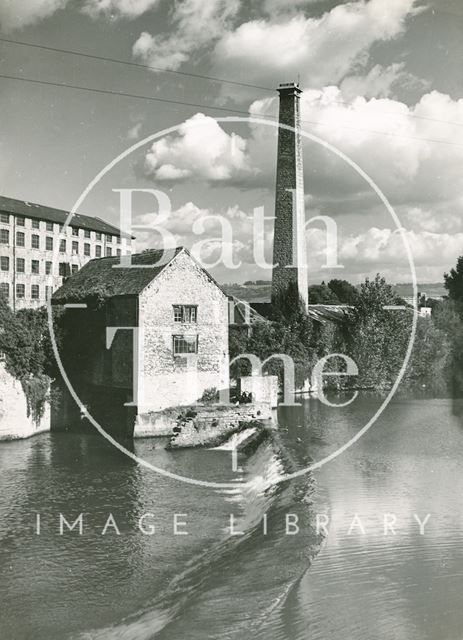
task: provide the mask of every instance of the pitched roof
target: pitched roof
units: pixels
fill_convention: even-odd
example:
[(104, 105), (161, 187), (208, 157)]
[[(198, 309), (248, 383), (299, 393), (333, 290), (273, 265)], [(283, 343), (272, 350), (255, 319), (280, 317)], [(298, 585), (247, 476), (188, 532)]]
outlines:
[[(307, 312), (310, 318), (319, 322), (323, 323), (327, 321), (339, 322), (344, 320), (348, 317), (351, 307), (344, 305), (309, 304), (308, 307)], [(271, 302), (250, 302), (251, 306), (254, 311), (268, 320), (275, 321), (278, 317), (276, 311)]]
[[(26, 201), (0, 196), (0, 212), (8, 213), (20, 216), (57, 223), (61, 225), (65, 223), (69, 215), (68, 211), (58, 209)], [(69, 224), (72, 226), (109, 234), (127, 236), (127, 234), (122, 234), (118, 228), (97, 217), (93, 217), (77, 213), (71, 217)]]
[(82, 269), (68, 279), (64, 283), (53, 295), (52, 300), (53, 304), (63, 304), (69, 302), (77, 302), (93, 296), (110, 297), (114, 296), (137, 295), (155, 278), (159, 275), (172, 260), (181, 252), (186, 251), (182, 246), (169, 250), (151, 250), (131, 256), (132, 267), (119, 267), (121, 257), (108, 257), (90, 260)]

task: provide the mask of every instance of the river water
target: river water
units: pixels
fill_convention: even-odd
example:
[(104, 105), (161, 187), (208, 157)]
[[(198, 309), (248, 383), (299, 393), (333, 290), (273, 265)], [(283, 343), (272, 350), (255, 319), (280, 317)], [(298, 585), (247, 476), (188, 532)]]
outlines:
[[(395, 399), (368, 433), (346, 452), (311, 474), (275, 485), (274, 481), (336, 450), (359, 430), (380, 404), (380, 400), (364, 395), (343, 409), (328, 408), (315, 399), (305, 401), (301, 407), (280, 409), (278, 439), (264, 443), (253, 454), (239, 455), (237, 471), (229, 450), (164, 451), (154, 439), (135, 442), (135, 453), (170, 472), (217, 482), (237, 481), (235, 488), (205, 488), (170, 479), (138, 465), (96, 435), (43, 434), (29, 440), (0, 444), (0, 638), (8, 640), (180, 640), (206, 640), (398, 639), (461, 640), (463, 631), (463, 424), (450, 400)], [(82, 535), (77, 529), (60, 531), (60, 512), (70, 524), (82, 513)], [(144, 533), (137, 524), (143, 515)], [(102, 536), (110, 513), (113, 517)]]

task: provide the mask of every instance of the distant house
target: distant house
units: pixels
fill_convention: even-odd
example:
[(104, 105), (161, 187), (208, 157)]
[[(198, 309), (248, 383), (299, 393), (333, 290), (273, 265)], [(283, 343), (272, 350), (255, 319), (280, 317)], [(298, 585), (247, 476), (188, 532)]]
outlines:
[[(82, 349), (76, 348), (80, 371), (74, 371), (74, 379), (80, 377), (81, 389), (86, 389), (90, 405), (116, 389), (127, 403), (131, 401), (138, 407), (138, 413), (191, 403), (201, 398), (204, 390), (213, 387), (218, 390), (229, 387), (228, 329), (228, 299), (216, 282), (183, 247), (168, 251), (152, 250), (132, 255), (132, 267), (120, 267), (118, 258), (112, 257), (92, 260), (65, 282), (53, 296), (53, 305), (85, 304), (86, 308), (67, 308), (71, 326), (77, 327), (75, 340), (82, 345)], [(138, 369), (137, 384), (133, 385), (133, 368), (134, 356)]]

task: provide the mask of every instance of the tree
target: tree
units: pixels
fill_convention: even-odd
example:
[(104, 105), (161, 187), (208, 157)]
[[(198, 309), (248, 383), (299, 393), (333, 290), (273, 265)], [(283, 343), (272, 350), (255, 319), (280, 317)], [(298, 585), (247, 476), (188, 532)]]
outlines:
[(357, 288), (346, 280), (338, 279), (331, 279), (328, 284), (329, 289), (332, 291), (339, 301), (339, 302), (350, 305), (355, 305), (356, 301), (358, 297), (358, 292)]
[(311, 285), (309, 288), (309, 304), (339, 304), (340, 301), (333, 290), (329, 287), (323, 282), (319, 285)]
[(449, 293), (449, 297), (453, 300), (463, 302), (463, 256), (460, 256), (457, 261), (456, 268), (452, 268), (449, 273), (444, 273), (444, 281), (445, 287)]

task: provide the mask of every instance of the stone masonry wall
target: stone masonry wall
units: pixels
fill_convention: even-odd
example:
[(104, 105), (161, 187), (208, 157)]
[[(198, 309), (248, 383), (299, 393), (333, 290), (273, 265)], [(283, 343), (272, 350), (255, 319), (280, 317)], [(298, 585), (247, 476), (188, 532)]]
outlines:
[[(205, 388), (215, 387), (219, 390), (229, 387), (228, 328), (228, 299), (222, 291), (187, 253), (181, 252), (141, 294), (139, 298), (140, 355), (139, 366), (140, 377), (138, 401), (139, 414), (149, 410), (159, 410), (173, 406), (190, 404), (200, 399)], [(198, 354), (174, 356), (172, 340), (174, 335), (198, 335)], [(173, 308), (175, 304), (186, 305), (197, 305), (197, 323), (175, 323)]]

